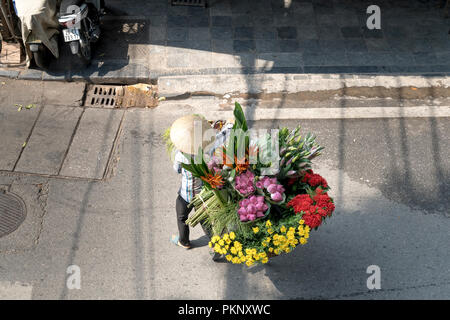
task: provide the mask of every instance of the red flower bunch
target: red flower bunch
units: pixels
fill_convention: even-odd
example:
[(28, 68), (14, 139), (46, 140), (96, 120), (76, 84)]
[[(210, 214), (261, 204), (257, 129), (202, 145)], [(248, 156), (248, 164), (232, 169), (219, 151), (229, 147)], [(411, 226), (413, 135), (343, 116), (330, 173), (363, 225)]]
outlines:
[(335, 206), (331, 199), (326, 192), (324, 194), (323, 190), (319, 187), (315, 189), (315, 194), (312, 198), (309, 194), (300, 194), (296, 196), (290, 201), (288, 202), (287, 207), (293, 207), (295, 214), (303, 213), (302, 218), (305, 222), (305, 224), (312, 228), (316, 228), (322, 223), (322, 219), (326, 217), (331, 215), (335, 208)]
[(314, 187), (321, 186), (324, 188), (328, 188), (328, 186), (327, 182), (323, 177), (318, 174), (314, 174), (314, 173), (312, 170), (308, 170), (305, 174), (302, 180), (302, 182), (308, 183), (310, 186)]

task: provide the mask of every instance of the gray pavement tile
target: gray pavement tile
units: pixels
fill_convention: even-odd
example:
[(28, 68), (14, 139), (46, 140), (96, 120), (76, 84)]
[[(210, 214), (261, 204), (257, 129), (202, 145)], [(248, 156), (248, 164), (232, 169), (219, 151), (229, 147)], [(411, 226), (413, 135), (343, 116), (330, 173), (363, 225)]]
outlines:
[(167, 56), (167, 67), (170, 68), (186, 68), (191, 66), (189, 63), (189, 61), (188, 54), (171, 54)]
[(214, 38), (211, 42), (212, 46), (212, 50), (213, 52), (224, 53), (233, 53), (233, 40), (216, 40)]
[(274, 24), (274, 19), (273, 15), (262, 15), (256, 14), (252, 16), (253, 22), (254, 27), (260, 27), (269, 26), (273, 26)]
[(437, 60), (437, 58), (434, 52), (415, 52), (414, 55), (414, 60), (416, 65), (432, 65), (436, 64)]
[(299, 41), (297, 40), (278, 40), (281, 52), (297, 52), (299, 49)]
[(313, 5), (314, 11), (316, 15), (327, 14), (325, 15), (333, 14), (335, 13), (333, 3), (332, 1), (320, 1), (320, 3), (314, 2)]
[(122, 110), (91, 108), (93, 109), (86, 109), (81, 119), (61, 171), (61, 175), (65, 176), (85, 178), (98, 179), (103, 178), (104, 174), (110, 155), (119, 127), (124, 111)]
[(189, 26), (189, 19), (187, 16), (177, 15), (169, 15), (167, 19), (167, 26), (170, 28), (181, 27), (185, 27)]
[(203, 68), (211, 68), (212, 66), (212, 53), (210, 52), (202, 51), (200, 52), (192, 53), (188, 55), (188, 59), (189, 67), (194, 68), (202, 69)]
[(234, 40), (233, 44), (233, 48), (234, 52), (238, 53), (249, 52), (253, 52), (256, 50), (255, 41), (253, 40)]
[(15, 70), (1, 69), (0, 70), (0, 77), (15, 78), (17, 78), (18, 77), (20, 72)]
[(232, 18), (229, 16), (212, 16), (211, 19), (211, 25), (214, 27), (232, 27)]
[[(299, 49), (301, 52), (316, 53), (323, 51), (320, 45), (319, 40), (313, 39), (306, 39), (304, 40), (300, 40), (299, 43)], [(329, 40), (332, 41), (336, 41), (334, 40)], [(322, 40), (320, 41), (325, 41), (323, 40)]]
[(278, 37), (281, 39), (296, 39), (297, 37), (297, 28), (295, 27), (291, 27), (288, 26), (284, 27), (278, 27), (277, 29)]
[(21, 71), (18, 77), (18, 79), (27, 80), (41, 80), (42, 78), (42, 71), (40, 70), (31, 69), (28, 69)]
[(252, 27), (237, 27), (235, 28), (234, 29), (234, 39), (253, 39), (254, 37), (254, 28)]
[(229, 40), (233, 39), (233, 29), (228, 27), (212, 27), (211, 30), (211, 37), (214, 39), (225, 40)]
[(65, 154), (69, 147), (70, 142), (79, 118), (82, 113), (82, 108), (76, 108), (57, 106), (46, 105), (43, 109), (35, 126), (32, 134), (27, 144), (24, 149), (15, 169), (16, 172), (23, 172), (39, 174), (57, 175), (64, 159)]
[(345, 51), (346, 47), (346, 45), (345, 41), (341, 40), (319, 40), (320, 51), (328, 52), (339, 51)]
[(297, 28), (298, 36), (299, 39), (318, 39), (319, 37), (319, 33), (318, 28), (314, 25), (302, 25)]
[(187, 12), (188, 10), (187, 14), (190, 16), (207, 15), (211, 14), (209, 13), (210, 9), (206, 7), (196, 6), (189, 6)]
[(391, 56), (393, 57), (395, 64), (395, 65), (402, 66), (413, 66), (415, 65), (415, 61), (414, 54), (407, 52), (402, 52), (398, 53), (392, 53)]
[(205, 28), (201, 27), (203, 28), (189, 28), (188, 35), (188, 39), (191, 40), (199, 41), (206, 40), (210, 40), (211, 38), (210, 28)]
[(277, 32), (275, 27), (271, 26), (258, 26), (254, 27), (254, 35), (255, 39), (259, 39), (272, 40), (277, 38)]
[(287, 12), (283, 14), (278, 14), (274, 16), (273, 21), (275, 22), (273, 22), (275, 26), (294, 26), (298, 25), (299, 17), (296, 13), (292, 12)]
[(321, 24), (323, 25), (318, 25), (319, 34), (319, 38), (329, 40), (340, 39), (342, 38), (342, 34), (340, 29), (333, 24)]
[(212, 50), (212, 45), (211, 40), (195, 40), (197, 41), (193, 41), (190, 45), (190, 49), (194, 50), (198, 50), (211, 52)]
[(366, 42), (362, 39), (347, 39), (343, 41), (343, 43), (347, 51), (363, 52), (367, 52), (368, 50), (366, 44)]
[(273, 61), (273, 68), (282, 67), (299, 67), (303, 66), (303, 61), (302, 54), (300, 53), (267, 53), (265, 54), (259, 54), (258, 57), (259, 58), (264, 60)]
[(260, 40), (255, 40), (257, 52), (262, 53), (276, 52), (280, 52), (281, 50), (278, 41), (274, 40), (264, 40), (258, 39)]
[(233, 27), (248, 27), (253, 26), (253, 20), (251, 15), (249, 14), (241, 14), (237, 15), (235, 13), (232, 17), (232, 23)]
[(341, 28), (341, 32), (343, 37), (346, 38), (360, 38), (363, 36), (362, 29), (361, 27), (357, 26), (346, 26)]
[(39, 113), (40, 107), (38, 104), (37, 107), (28, 110), (24, 108), (18, 113), (18, 107), (13, 104), (5, 103), (5, 100), (0, 108), (0, 157), (0, 170), (12, 171), (16, 162), (17, 161), (22, 150), (23, 146), (31, 132), (32, 128)]
[(175, 16), (187, 16), (189, 7), (185, 6), (175, 6), (169, 5), (168, 8), (167, 13), (170, 17), (170, 15)]
[(148, 19), (150, 19), (150, 24), (151, 26), (160, 27), (167, 26), (167, 16), (165, 15), (155, 15), (157, 16), (152, 16)]
[(386, 39), (365, 39), (365, 43), (368, 50), (370, 52), (388, 51), (390, 50), (390, 46)]
[(165, 27), (158, 27), (150, 26), (149, 32), (150, 38), (150, 40), (152, 43), (156, 41), (163, 41), (167, 39), (167, 28)]
[(149, 46), (149, 53), (152, 54), (165, 54), (167, 50), (166, 46), (168, 42), (164, 41), (151, 41), (151, 43)]
[(362, 32), (363, 30), (363, 35), (365, 39), (380, 39), (384, 37), (384, 34), (382, 29), (372, 29), (372, 30), (363, 27)]
[(304, 53), (303, 56), (304, 66), (338, 66), (349, 65), (348, 60), (344, 52), (339, 53)]
[(188, 28), (185, 28), (180, 27), (176, 28), (167, 28), (167, 40), (174, 41), (183, 41), (188, 39), (188, 32), (189, 32)]
[(189, 16), (189, 27), (193, 28), (208, 27), (210, 26), (210, 20), (208, 15), (202, 14), (204, 15), (201, 15)]
[(216, 1), (213, 6), (210, 7), (210, 14), (213, 16), (230, 16), (232, 15), (231, 6), (229, 1)]
[(43, 105), (74, 106), (81, 106), (85, 92), (85, 83), (79, 82), (80, 83), (57, 82), (43, 82)]

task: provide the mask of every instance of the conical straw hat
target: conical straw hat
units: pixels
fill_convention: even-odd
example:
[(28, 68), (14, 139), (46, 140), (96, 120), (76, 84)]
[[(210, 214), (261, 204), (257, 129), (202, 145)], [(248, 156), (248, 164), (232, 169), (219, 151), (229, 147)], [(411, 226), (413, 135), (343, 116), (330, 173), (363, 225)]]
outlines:
[(185, 153), (192, 154), (196, 154), (200, 145), (203, 149), (215, 139), (215, 135), (211, 134), (212, 135), (205, 134), (207, 130), (212, 130), (212, 128), (206, 119), (199, 115), (188, 115), (178, 119), (171, 125), (170, 136), (171, 140), (177, 149)]

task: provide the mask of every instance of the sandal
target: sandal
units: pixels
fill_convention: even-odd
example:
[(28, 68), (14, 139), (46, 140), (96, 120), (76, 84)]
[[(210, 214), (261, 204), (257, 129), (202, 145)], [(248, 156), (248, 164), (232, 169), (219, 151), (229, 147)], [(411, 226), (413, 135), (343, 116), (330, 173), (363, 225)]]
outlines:
[(172, 236), (170, 241), (172, 242), (172, 243), (185, 249), (191, 249), (191, 247), (189, 244), (188, 246), (181, 244), (179, 240), (179, 236), (173, 235)]

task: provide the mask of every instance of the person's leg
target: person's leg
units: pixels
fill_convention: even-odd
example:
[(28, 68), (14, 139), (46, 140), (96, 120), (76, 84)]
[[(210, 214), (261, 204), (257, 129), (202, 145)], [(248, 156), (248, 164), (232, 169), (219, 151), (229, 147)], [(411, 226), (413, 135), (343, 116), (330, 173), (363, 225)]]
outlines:
[(177, 225), (178, 223), (179, 237), (179, 242), (184, 246), (190, 246), (189, 235), (189, 227), (185, 222), (188, 218), (189, 213), (193, 209), (188, 207), (188, 202), (186, 202), (179, 194), (176, 201)]

